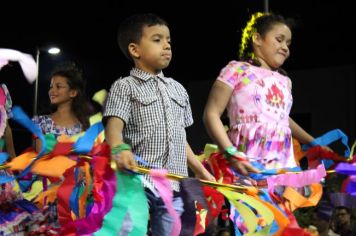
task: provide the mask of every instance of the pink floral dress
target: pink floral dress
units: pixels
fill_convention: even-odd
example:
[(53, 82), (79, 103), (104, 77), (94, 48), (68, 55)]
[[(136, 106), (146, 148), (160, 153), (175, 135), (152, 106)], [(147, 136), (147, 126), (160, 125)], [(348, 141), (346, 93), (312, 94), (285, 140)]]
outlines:
[(288, 167), (295, 167), (296, 163), (294, 159), (291, 135), (291, 131), (289, 127), (289, 115), (293, 100), (291, 92), (291, 83), (289, 78), (277, 72), (254, 66), (246, 62), (231, 61), (221, 72), (217, 79), (232, 88), (233, 92), (227, 108), (230, 125), (228, 133), (230, 139), (240, 152), (245, 153), (251, 162), (257, 162), (263, 165), (266, 169), (270, 169)]

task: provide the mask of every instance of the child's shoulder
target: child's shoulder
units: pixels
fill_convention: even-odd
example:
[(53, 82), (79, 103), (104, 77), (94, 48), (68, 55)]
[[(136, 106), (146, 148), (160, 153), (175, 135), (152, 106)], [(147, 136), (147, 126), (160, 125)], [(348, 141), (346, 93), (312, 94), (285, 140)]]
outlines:
[(253, 67), (251, 66), (254, 66), (249, 63), (245, 61), (242, 61), (232, 60), (228, 62), (226, 66), (226, 67), (241, 68), (245, 69), (248, 68)]

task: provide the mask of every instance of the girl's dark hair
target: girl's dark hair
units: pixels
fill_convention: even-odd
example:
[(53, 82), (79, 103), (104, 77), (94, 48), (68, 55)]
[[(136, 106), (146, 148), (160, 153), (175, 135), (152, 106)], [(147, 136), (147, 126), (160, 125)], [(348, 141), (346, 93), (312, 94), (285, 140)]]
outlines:
[[(90, 126), (89, 121), (89, 114), (90, 114), (88, 105), (89, 104), (86, 98), (85, 92), (85, 88), (86, 84), (82, 76), (82, 71), (76, 67), (75, 63), (71, 62), (66, 62), (59, 65), (54, 68), (51, 74), (51, 78), (55, 76), (60, 76), (65, 77), (70, 88), (77, 91), (77, 96), (73, 98), (71, 109), (73, 113), (74, 113), (81, 124), (84, 131)], [(56, 111), (57, 107), (52, 105), (52, 111)]]
[[(242, 61), (246, 61), (256, 66), (261, 66), (260, 62), (256, 59), (254, 54), (253, 47), (253, 41), (252, 36), (253, 38), (254, 33), (258, 33), (262, 38), (277, 24), (284, 24), (292, 30), (295, 22), (291, 19), (286, 19), (280, 15), (276, 15), (272, 13), (264, 13), (258, 12), (253, 14), (243, 30), (241, 38), (241, 41), (239, 49), (239, 59)], [(282, 69), (278, 69), (283, 75), (287, 73)]]
[(162, 25), (168, 26), (167, 22), (158, 16), (154, 14), (150, 13), (145, 14), (139, 14), (133, 15), (125, 19), (120, 25), (118, 31), (118, 42), (120, 49), (125, 56), (130, 60), (132, 59), (128, 50), (128, 45), (131, 43), (139, 43), (142, 37), (143, 29), (146, 26), (151, 27), (149, 26)]

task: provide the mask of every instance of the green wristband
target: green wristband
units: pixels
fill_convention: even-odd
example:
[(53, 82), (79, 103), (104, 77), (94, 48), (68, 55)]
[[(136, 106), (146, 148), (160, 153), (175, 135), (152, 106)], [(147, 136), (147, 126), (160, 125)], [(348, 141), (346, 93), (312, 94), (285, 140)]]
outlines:
[(131, 152), (131, 146), (128, 144), (125, 143), (118, 145), (112, 148), (111, 150), (111, 154), (114, 155), (119, 153), (125, 150), (130, 150)]
[(226, 148), (224, 152), (224, 157), (227, 159), (229, 159), (233, 156), (238, 152), (237, 148), (234, 146), (230, 146)]

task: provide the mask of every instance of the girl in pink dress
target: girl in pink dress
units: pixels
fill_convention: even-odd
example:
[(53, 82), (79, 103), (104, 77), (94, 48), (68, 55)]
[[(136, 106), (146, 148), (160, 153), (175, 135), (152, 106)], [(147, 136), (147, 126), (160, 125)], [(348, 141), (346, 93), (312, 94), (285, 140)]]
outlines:
[[(246, 176), (248, 172), (260, 172), (253, 166), (259, 166), (260, 169), (271, 169), (297, 166), (293, 154), (292, 136), (296, 138), (300, 143), (307, 144), (315, 139), (305, 131), (289, 117), (293, 99), (291, 92), (292, 84), (290, 79), (281, 67), (290, 54), (289, 48), (292, 40), (291, 25), (289, 21), (278, 15), (258, 13), (253, 15), (243, 32), (239, 55), (241, 61), (231, 61), (221, 71), (211, 90), (204, 113), (204, 121), (209, 135), (224, 153), (230, 164), (240, 173)], [(226, 133), (221, 117), (226, 108), (230, 124), (228, 133)], [(247, 161), (242, 161), (240, 152), (246, 155)]]

